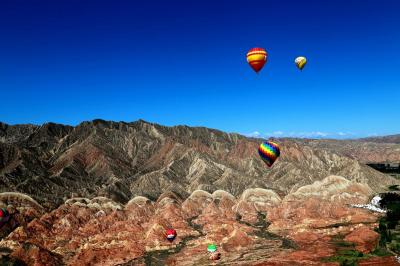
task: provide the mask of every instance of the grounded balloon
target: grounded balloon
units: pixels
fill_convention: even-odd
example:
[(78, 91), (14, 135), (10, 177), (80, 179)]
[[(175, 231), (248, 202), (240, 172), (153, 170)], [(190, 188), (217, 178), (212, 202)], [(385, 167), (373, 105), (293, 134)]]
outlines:
[(253, 48), (249, 50), (246, 57), (247, 57), (247, 61), (254, 71), (257, 73), (262, 69), (265, 64), (267, 60), (267, 52), (262, 48)]
[(295, 60), (295, 63), (297, 67), (301, 70), (303, 69), (307, 62), (307, 59), (305, 57), (299, 56), (301, 57), (297, 57)]
[(171, 241), (172, 242), (175, 238), (177, 234), (175, 230), (173, 229), (168, 229), (166, 233), (166, 236), (167, 240)]
[(280, 150), (279, 145), (271, 141), (266, 141), (268, 142), (263, 142), (259, 147), (258, 151), (261, 158), (268, 166), (270, 168), (275, 161), (280, 155)]
[(208, 244), (207, 251), (210, 252), (216, 252), (217, 250), (217, 246), (214, 244)]

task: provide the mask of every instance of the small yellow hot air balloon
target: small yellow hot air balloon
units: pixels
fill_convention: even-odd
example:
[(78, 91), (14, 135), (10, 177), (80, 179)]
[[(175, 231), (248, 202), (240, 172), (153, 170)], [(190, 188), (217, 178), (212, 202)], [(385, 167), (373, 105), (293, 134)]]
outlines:
[(295, 63), (298, 69), (302, 70), (306, 64), (307, 63), (307, 59), (305, 57), (301, 56), (299, 58), (298, 56), (295, 60)]

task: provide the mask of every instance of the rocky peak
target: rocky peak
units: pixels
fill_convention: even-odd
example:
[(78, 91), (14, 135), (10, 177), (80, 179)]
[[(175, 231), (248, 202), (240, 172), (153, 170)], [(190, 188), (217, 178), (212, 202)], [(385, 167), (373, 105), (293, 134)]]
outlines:
[[(208, 128), (183, 126), (167, 127), (141, 120), (129, 123), (108, 121), (97, 119), (92, 121), (87, 121), (73, 127), (50, 123), (39, 126), (9, 126), (2, 124), (0, 132), (2, 140), (14, 140), (3, 142), (0, 146), (0, 158), (4, 158), (0, 173), (3, 191), (17, 191), (31, 194), (41, 205), (55, 207), (61, 203), (60, 199), (70, 197), (73, 193), (85, 197), (106, 196), (124, 204), (135, 196), (144, 196), (154, 200), (167, 191), (172, 191), (184, 199), (194, 191), (199, 189), (212, 193), (218, 190), (224, 190), (237, 197), (249, 188), (272, 189), (281, 198), (303, 186), (311, 184), (330, 175), (340, 175), (350, 180), (367, 184), (374, 192), (378, 192), (390, 185), (399, 183), (395, 179), (376, 171), (353, 158), (327, 148), (321, 148), (310, 142), (304, 142), (289, 139), (277, 140), (281, 147), (281, 156), (275, 163), (272, 168), (268, 168), (259, 157), (257, 151), (260, 140)], [(40, 181), (47, 186), (35, 186)]]

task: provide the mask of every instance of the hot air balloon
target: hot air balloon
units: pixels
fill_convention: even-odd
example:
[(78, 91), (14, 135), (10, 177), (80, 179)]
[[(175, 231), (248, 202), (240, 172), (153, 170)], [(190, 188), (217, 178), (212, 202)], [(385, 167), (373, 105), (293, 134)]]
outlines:
[(207, 251), (212, 253), (217, 251), (217, 246), (214, 244), (208, 244)]
[(268, 167), (271, 167), (275, 161), (280, 155), (280, 149), (277, 143), (270, 141), (268, 141), (266, 142), (261, 143), (258, 149), (258, 152), (262, 160), (266, 163)]
[(171, 242), (174, 240), (177, 234), (175, 230), (173, 229), (168, 229), (166, 232), (166, 236), (167, 240), (169, 240)]
[(267, 60), (267, 53), (265, 49), (261, 48), (253, 48), (249, 50), (246, 56), (247, 60), (247, 61), (253, 70), (257, 73), (262, 69), (265, 64)]
[(307, 62), (307, 59), (305, 57), (299, 56), (301, 57), (297, 57), (295, 60), (295, 63), (298, 69), (299, 68), (301, 70), (303, 69)]

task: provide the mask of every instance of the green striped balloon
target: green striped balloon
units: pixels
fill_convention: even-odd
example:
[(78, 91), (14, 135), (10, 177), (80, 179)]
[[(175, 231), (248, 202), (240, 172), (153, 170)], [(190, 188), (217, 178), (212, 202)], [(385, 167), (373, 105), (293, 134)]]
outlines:
[(214, 244), (208, 244), (207, 251), (210, 252), (215, 252), (217, 250), (217, 246)]

